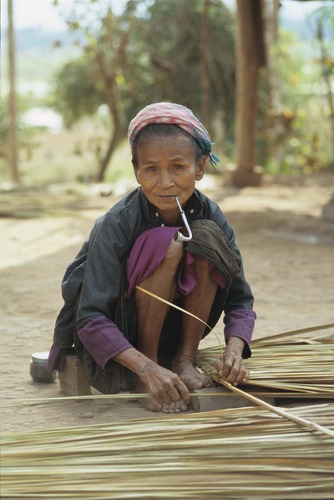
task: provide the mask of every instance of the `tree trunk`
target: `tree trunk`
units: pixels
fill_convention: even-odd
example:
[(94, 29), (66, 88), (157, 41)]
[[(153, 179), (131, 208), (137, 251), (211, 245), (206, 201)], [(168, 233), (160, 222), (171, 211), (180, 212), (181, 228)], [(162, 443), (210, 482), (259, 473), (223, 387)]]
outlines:
[(204, 10), (203, 14), (201, 31), (200, 52), (201, 78), (201, 110), (202, 120), (205, 125), (211, 134), (210, 103), (210, 86), (209, 63), (208, 59), (209, 45), (209, 12), (211, 0), (204, 0)]
[[(120, 135), (118, 132), (119, 129), (116, 128), (115, 119), (114, 124), (113, 132), (110, 137), (108, 146), (106, 151), (103, 157), (99, 163), (97, 177), (97, 182), (103, 182), (104, 180), (105, 174), (110, 161), (112, 156), (118, 145), (120, 140)], [(115, 117), (111, 116), (112, 120)]]
[(99, 163), (97, 178), (98, 183), (104, 180), (106, 170), (110, 161), (111, 157), (119, 143), (122, 136), (123, 124), (123, 115), (121, 107), (121, 101), (118, 95), (118, 91), (115, 72), (109, 73), (107, 67), (103, 54), (100, 51), (97, 55), (97, 59), (101, 75), (104, 81), (107, 94), (107, 102), (109, 110), (111, 123), (112, 123), (112, 132), (107, 149), (103, 157)]
[(233, 174), (232, 181), (236, 186), (261, 185), (261, 174), (255, 166), (255, 124), (257, 105), (257, 94), (258, 74), (260, 66), (264, 64), (264, 52), (263, 33), (261, 9), (261, 0), (243, 1), (245, 0), (237, 0), (237, 67), (236, 120), (236, 160), (237, 168)]
[(15, 37), (13, 15), (13, 0), (8, 0), (8, 72), (9, 84), (8, 107), (8, 148), (10, 175), (14, 184), (20, 184), (21, 180), (20, 179), (18, 161), (17, 127), (17, 116), (16, 93), (15, 43)]
[(334, 101), (332, 89), (331, 75), (327, 68), (326, 64), (331, 61), (330, 57), (327, 55), (324, 41), (323, 31), (323, 27), (320, 20), (318, 22), (317, 37), (319, 42), (321, 54), (322, 74), (325, 83), (327, 88), (327, 97), (329, 109), (329, 120), (330, 130), (331, 136), (332, 146), (333, 162), (334, 160)]
[[(266, 163), (269, 159), (274, 162), (275, 167), (279, 170), (282, 159), (282, 153), (284, 150), (284, 140), (289, 131), (289, 126), (291, 122), (285, 121), (282, 109), (281, 83), (276, 69), (272, 63), (272, 57), (268, 57), (266, 72), (265, 76), (266, 80), (266, 102), (263, 121), (263, 128), (261, 131), (264, 143), (261, 160)], [(263, 3), (265, 23), (265, 33), (266, 45), (277, 50), (279, 39), (279, 18), (280, 0), (272, 0)], [(286, 123), (286, 126), (282, 125)]]

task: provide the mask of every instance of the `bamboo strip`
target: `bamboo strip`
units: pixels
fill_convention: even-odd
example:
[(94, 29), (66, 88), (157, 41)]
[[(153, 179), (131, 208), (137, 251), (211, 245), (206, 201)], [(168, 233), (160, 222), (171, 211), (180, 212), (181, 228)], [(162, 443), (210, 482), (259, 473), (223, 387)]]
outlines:
[(241, 396), (254, 403), (264, 407), (273, 412), (283, 417), (293, 421), (300, 425), (312, 428), (314, 430), (316, 430), (331, 437), (334, 437), (334, 432), (327, 428), (315, 423), (310, 421), (294, 415), (287, 411), (279, 407), (275, 407), (268, 403), (232, 385), (224, 380), (221, 380), (221, 384), (233, 392)]
[(166, 300), (147, 290), (138, 285), (137, 284), (136, 289), (168, 305), (173, 308), (178, 310), (194, 318), (203, 324), (211, 330), (213, 329), (205, 322), (200, 318), (188, 311), (182, 308), (171, 302)]
[[(147, 394), (139, 393), (120, 393), (116, 394), (93, 395), (81, 396), (70, 396), (50, 398), (40, 398), (18, 399), (14, 398), (0, 399), (0, 403), (2, 407), (19, 406), (33, 406), (59, 402), (62, 404), (67, 401), (95, 400), (120, 399), (138, 399), (147, 397)], [(315, 400), (319, 399), (323, 400), (328, 399), (334, 399), (333, 391), (317, 393), (310, 392), (306, 393), (303, 389), (301, 392), (275, 392), (271, 390), (269, 391), (253, 391), (251, 387), (251, 382), (248, 382), (249, 393), (257, 397), (265, 397), (291, 399), (311, 399)], [(197, 398), (226, 397), (230, 397), (229, 392), (210, 392), (208, 393), (199, 391), (195, 393)]]

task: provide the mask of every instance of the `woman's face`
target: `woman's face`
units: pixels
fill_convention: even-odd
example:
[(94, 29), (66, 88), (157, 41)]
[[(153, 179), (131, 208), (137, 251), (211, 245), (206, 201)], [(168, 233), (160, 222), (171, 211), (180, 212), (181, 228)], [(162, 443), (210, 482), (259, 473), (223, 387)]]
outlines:
[(181, 135), (163, 137), (155, 136), (143, 138), (140, 142), (137, 148), (137, 154), (138, 166), (135, 170), (136, 178), (148, 200), (156, 207), (161, 217), (166, 223), (171, 224), (175, 223), (179, 219), (180, 213), (175, 199), (176, 195), (183, 207), (194, 192), (195, 181), (202, 179), (204, 172), (206, 156), (202, 156), (200, 160), (196, 161), (194, 149), (191, 139)]

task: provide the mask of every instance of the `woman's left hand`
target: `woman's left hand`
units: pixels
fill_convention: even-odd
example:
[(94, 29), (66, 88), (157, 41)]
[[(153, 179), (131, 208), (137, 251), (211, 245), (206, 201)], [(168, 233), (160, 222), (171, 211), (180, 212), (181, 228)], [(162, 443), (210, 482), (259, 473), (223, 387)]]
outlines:
[(244, 341), (237, 337), (229, 337), (224, 353), (217, 359), (214, 365), (222, 379), (231, 384), (236, 386), (240, 383), (246, 383), (249, 377), (249, 372), (246, 367), (242, 358), (242, 353), (244, 345)]

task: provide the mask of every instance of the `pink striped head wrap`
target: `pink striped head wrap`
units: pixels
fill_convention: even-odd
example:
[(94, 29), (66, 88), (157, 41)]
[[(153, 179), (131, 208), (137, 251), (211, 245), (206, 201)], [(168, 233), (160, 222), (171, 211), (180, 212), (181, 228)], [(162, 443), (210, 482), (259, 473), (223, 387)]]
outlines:
[(180, 104), (164, 102), (150, 104), (143, 108), (132, 120), (129, 125), (128, 136), (130, 147), (133, 155), (133, 147), (135, 139), (141, 130), (149, 124), (173, 124), (177, 125), (189, 134), (198, 144), (202, 150), (204, 155), (208, 155), (210, 163), (213, 165), (219, 162), (219, 158), (212, 153), (212, 145), (209, 134), (206, 129), (202, 124), (195, 116), (190, 109)]

